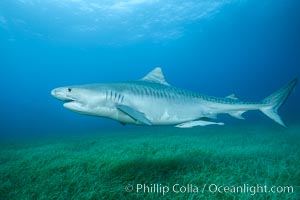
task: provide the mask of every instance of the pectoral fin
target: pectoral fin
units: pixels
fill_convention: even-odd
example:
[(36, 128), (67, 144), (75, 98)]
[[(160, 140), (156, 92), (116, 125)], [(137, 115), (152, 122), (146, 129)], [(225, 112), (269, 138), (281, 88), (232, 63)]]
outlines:
[(117, 109), (126, 114), (133, 119), (146, 125), (152, 125), (149, 119), (146, 118), (145, 114), (134, 109), (128, 106), (122, 105), (116, 105)]
[(196, 120), (198, 121), (192, 121), (179, 124), (174, 127), (183, 128), (190, 128), (196, 126), (200, 126), (215, 125), (224, 125), (224, 123), (220, 122), (215, 122), (200, 120)]

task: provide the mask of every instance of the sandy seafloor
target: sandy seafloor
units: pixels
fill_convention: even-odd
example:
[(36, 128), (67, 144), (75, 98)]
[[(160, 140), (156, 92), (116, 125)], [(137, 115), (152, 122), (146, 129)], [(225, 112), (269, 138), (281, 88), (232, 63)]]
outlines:
[[(277, 126), (255, 125), (229, 125), (221, 127), (206, 127), (187, 129), (179, 129), (171, 127), (137, 127), (129, 126), (115, 130), (101, 130), (84, 133), (66, 133), (31, 137), (21, 136), (1, 136), (0, 155), (0, 200), (25, 199), (254, 199), (300, 199), (300, 125), (295, 123), (286, 128)], [(228, 186), (237, 186), (245, 184), (249, 186), (264, 185), (268, 187), (275, 186), (293, 186), (293, 192), (273, 193), (269, 192), (247, 193), (212, 193), (207, 189), (202, 192), (202, 186), (212, 184)], [(175, 183), (181, 186), (193, 185), (199, 187), (199, 192), (177, 192), (170, 191), (166, 193), (141, 191), (137, 192), (136, 188), (137, 184), (167, 186), (171, 188)], [(133, 191), (125, 192), (128, 186), (133, 187)]]

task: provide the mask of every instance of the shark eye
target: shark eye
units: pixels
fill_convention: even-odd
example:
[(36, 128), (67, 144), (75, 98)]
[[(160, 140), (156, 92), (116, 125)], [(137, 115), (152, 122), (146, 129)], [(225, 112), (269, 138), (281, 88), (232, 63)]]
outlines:
[(68, 92), (71, 92), (73, 90), (70, 88), (68, 88)]

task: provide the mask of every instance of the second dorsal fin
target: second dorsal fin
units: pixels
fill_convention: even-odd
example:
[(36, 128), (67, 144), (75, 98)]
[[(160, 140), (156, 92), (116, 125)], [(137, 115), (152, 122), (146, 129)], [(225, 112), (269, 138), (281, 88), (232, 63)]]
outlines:
[(236, 94), (231, 94), (225, 97), (231, 99), (236, 100), (240, 100), (234, 95)]

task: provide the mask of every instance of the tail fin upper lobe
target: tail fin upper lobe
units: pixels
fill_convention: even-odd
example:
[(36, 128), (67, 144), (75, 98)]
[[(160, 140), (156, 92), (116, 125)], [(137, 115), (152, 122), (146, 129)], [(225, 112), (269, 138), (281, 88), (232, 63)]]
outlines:
[(266, 105), (260, 108), (260, 110), (266, 115), (279, 124), (285, 127), (286, 127), (285, 123), (283, 122), (281, 118), (278, 114), (278, 110), (283, 104), (286, 100), (295, 87), (297, 83), (297, 77), (286, 85), (281, 88), (269, 96), (262, 100), (262, 104)]

